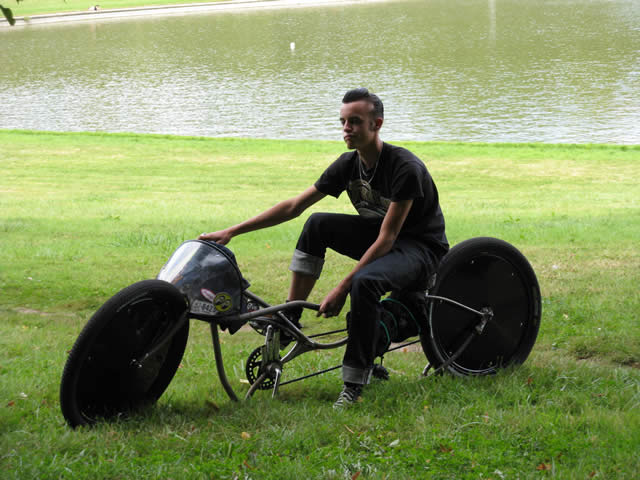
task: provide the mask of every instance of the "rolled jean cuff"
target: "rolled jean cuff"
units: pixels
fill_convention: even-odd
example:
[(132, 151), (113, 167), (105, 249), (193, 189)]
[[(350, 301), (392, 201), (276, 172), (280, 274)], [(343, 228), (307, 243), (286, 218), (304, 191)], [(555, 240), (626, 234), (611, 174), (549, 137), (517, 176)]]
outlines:
[(289, 269), (293, 272), (311, 276), (318, 280), (323, 269), (324, 259), (319, 257), (308, 254), (295, 248)]
[(371, 377), (373, 368), (364, 369), (346, 366), (347, 365), (342, 365), (342, 374), (343, 382), (348, 383), (353, 383), (363, 385), (369, 384)]

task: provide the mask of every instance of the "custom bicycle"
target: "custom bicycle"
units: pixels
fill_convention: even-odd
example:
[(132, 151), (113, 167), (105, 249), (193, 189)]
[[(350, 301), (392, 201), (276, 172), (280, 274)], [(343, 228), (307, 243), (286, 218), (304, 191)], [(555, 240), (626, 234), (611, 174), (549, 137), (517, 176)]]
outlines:
[[(284, 315), (288, 310), (301, 307), (318, 311), (319, 305), (302, 301), (295, 301), (273, 306), (249, 291), (232, 252), (226, 247), (207, 241), (191, 240), (183, 243), (170, 258), (155, 279), (134, 283), (110, 298), (89, 320), (70, 351), (62, 376), (60, 397), (62, 413), (71, 427), (127, 415), (156, 402), (171, 382), (183, 356), (188, 336), (190, 318), (210, 323), (216, 368), (222, 385), (231, 400), (239, 400), (225, 373), (219, 337), (219, 328), (233, 333), (247, 323), (265, 337), (263, 345), (254, 350), (247, 358), (245, 372), (250, 386), (244, 397), (249, 398), (258, 390), (272, 389), (274, 397), (281, 386), (336, 369), (340, 366), (283, 381), (283, 368), (289, 362), (308, 351), (337, 348), (347, 344), (348, 328), (307, 336)], [(527, 259), (511, 244), (495, 238), (477, 237), (458, 243), (444, 257), (426, 289), (415, 295), (394, 294), (383, 300), (385, 314), (380, 322), (380, 354), (420, 342), (428, 362), (422, 374), (447, 372), (458, 376), (491, 374), (506, 366), (520, 364), (526, 360), (536, 340), (541, 316), (541, 300), (537, 278)], [(330, 337), (329, 341), (322, 343), (322, 337)], [(391, 347), (392, 342), (405, 342)]]

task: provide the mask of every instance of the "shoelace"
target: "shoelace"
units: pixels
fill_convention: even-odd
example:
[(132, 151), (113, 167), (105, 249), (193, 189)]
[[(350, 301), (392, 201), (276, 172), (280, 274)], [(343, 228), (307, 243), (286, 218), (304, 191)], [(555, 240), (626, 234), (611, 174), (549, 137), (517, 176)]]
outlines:
[(334, 408), (341, 408), (347, 405), (355, 403), (360, 395), (360, 390), (352, 387), (347, 387), (345, 386), (334, 404)]

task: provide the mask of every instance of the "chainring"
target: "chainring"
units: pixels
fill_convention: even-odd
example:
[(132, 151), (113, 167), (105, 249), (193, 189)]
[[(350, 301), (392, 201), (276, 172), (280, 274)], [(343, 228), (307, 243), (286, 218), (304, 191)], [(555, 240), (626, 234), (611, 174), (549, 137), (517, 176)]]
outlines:
[[(263, 346), (255, 348), (246, 360), (245, 371), (247, 379), (252, 386), (263, 372), (262, 363)], [(274, 378), (268, 377), (257, 387), (261, 390), (269, 390), (273, 388), (275, 383)], [(279, 355), (278, 361), (280, 359)]]

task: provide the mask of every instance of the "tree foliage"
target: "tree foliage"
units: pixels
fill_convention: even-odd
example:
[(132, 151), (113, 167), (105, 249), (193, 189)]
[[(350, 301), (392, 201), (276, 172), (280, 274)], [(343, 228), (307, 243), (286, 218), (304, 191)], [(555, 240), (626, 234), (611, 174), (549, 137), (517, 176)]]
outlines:
[(12, 10), (10, 8), (4, 7), (1, 3), (0, 5), (0, 9), (2, 13), (6, 19), (12, 27), (15, 23), (15, 19), (14, 19)]

